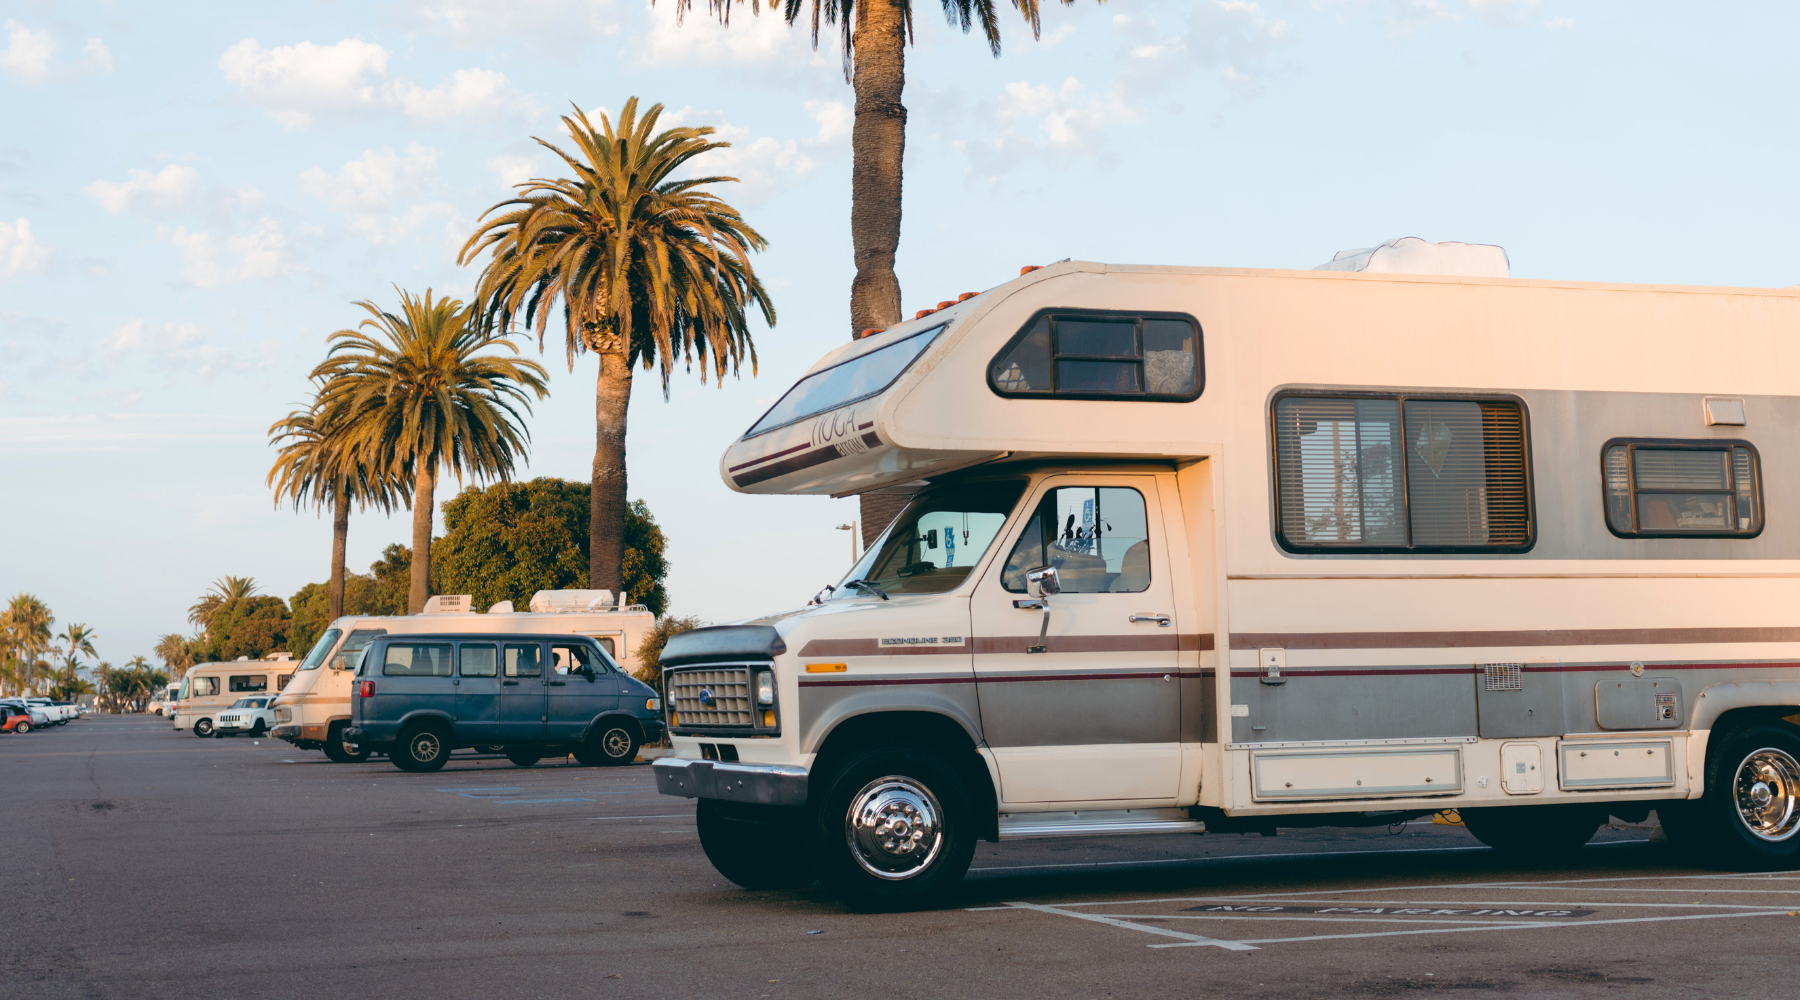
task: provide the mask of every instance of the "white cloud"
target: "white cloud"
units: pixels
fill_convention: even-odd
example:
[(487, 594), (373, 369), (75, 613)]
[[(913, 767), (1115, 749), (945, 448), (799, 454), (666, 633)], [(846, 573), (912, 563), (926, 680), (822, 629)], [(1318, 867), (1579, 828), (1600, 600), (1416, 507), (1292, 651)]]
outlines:
[(1466, 5), (1473, 14), (1495, 27), (1520, 27), (1531, 24), (1542, 5), (1542, 0), (1465, 0)]
[(258, 222), (253, 230), (221, 238), (205, 231), (190, 231), (183, 227), (160, 231), (160, 235), (175, 249), (183, 262), (183, 277), (196, 287), (212, 289), (228, 282), (267, 279), (304, 270), (288, 257), (288, 242), (277, 219), (265, 218)]
[(504, 185), (512, 187), (539, 175), (538, 161), (531, 157), (507, 155), (498, 155), (487, 160), (486, 165)]
[(304, 190), (351, 217), (351, 229), (376, 245), (396, 243), (434, 220), (451, 220), (459, 217), (455, 206), (443, 201), (417, 201), (402, 208), (402, 204), (441, 187), (437, 173), (438, 150), (413, 143), (401, 154), (388, 147), (366, 150), (362, 158), (346, 162), (334, 176), (317, 167), (305, 171), (300, 178)]
[(686, 176), (730, 176), (739, 179), (740, 187), (719, 193), (734, 204), (755, 204), (792, 183), (811, 177), (820, 164), (848, 151), (853, 115), (851, 107), (844, 102), (814, 100), (804, 106), (817, 127), (814, 136), (783, 140), (768, 136), (754, 136), (748, 128), (723, 122), (721, 112), (700, 113), (691, 108), (665, 113), (658, 127), (709, 125), (715, 129), (714, 139), (731, 143), (729, 148), (715, 150), (687, 163)]
[(1124, 43), (1125, 68), (1120, 83), (1132, 93), (1160, 92), (1194, 69), (1216, 72), (1220, 80), (1236, 92), (1252, 91), (1260, 83), (1263, 64), (1271, 52), (1291, 35), (1289, 23), (1269, 16), (1258, 3), (1247, 0), (1206, 0), (1187, 7), (1187, 19), (1171, 32), (1146, 15), (1115, 15), (1112, 26)]
[(510, 86), (503, 73), (482, 69), (460, 69), (445, 83), (427, 89), (410, 80), (391, 78), (388, 71), (389, 51), (376, 44), (349, 38), (327, 47), (308, 42), (266, 49), (255, 39), (244, 39), (225, 51), (218, 64), (226, 80), (283, 126), (296, 129), (312, 124), (320, 113), (398, 111), (418, 122), (429, 123), (513, 114), (535, 115), (536, 102)]
[[(62, 45), (47, 29), (35, 29), (10, 19), (3, 25), (7, 36), (6, 46), (0, 53), (0, 72), (21, 82), (34, 85), (46, 82), (54, 76), (68, 77), (71, 67), (63, 67), (60, 74), (53, 58)], [(71, 68), (75, 72), (111, 72), (114, 67), (114, 59), (106, 46), (99, 38), (86, 39), (81, 59)]]
[(841, 55), (837, 47), (842, 27), (821, 25), (819, 50), (812, 49), (809, 21), (802, 17), (790, 28), (774, 4), (764, 4), (760, 15), (752, 15), (741, 5), (734, 5), (737, 18), (727, 27), (701, 5), (681, 16), (678, 3), (667, 0), (646, 13), (653, 20), (649, 30), (634, 40), (637, 64), (648, 67), (675, 68), (698, 65), (752, 67), (768, 70), (771, 76), (784, 76), (797, 69), (841, 65)]
[(8, 37), (6, 50), (0, 52), (0, 70), (20, 81), (32, 84), (43, 83), (49, 76), (52, 58), (59, 46), (47, 30), (35, 30), (9, 19), (4, 26)]
[(127, 181), (116, 183), (99, 178), (82, 189), (109, 214), (118, 215), (134, 207), (159, 211), (181, 208), (190, 204), (199, 190), (200, 178), (198, 171), (186, 165), (170, 163), (155, 175), (140, 169), (129, 169)]
[(568, 52), (598, 37), (610, 37), (619, 33), (621, 12), (615, 0), (426, 0), (416, 6), (417, 17), (459, 46), (485, 46), (502, 36), (517, 36), (542, 48)]
[(1548, 19), (1545, 23), (1545, 27), (1555, 30), (1571, 30), (1576, 26), (1576, 22), (1574, 18), (1565, 16), (1559, 16)]
[(1094, 155), (1102, 150), (1105, 131), (1109, 126), (1136, 121), (1139, 112), (1115, 90), (1098, 95), (1072, 76), (1056, 87), (1019, 81), (1007, 85), (1002, 95), (986, 104), (986, 138), (954, 143), (975, 162), (975, 169), (992, 180), (1029, 159), (1043, 159), (1053, 162), (1065, 161), (1075, 155)]
[(129, 360), (140, 360), (163, 370), (187, 374), (204, 381), (221, 371), (243, 371), (270, 366), (274, 360), (265, 346), (262, 359), (245, 358), (214, 343), (196, 325), (189, 323), (152, 323), (140, 318), (134, 318), (101, 339), (97, 345), (101, 358), (110, 365)]
[(106, 452), (145, 450), (156, 445), (192, 447), (211, 441), (266, 441), (267, 416), (218, 414), (96, 413), (52, 416), (0, 417), (0, 448), (13, 453)]
[(30, 221), (22, 217), (9, 224), (0, 219), (0, 281), (24, 274), (36, 274), (42, 271), (51, 253), (51, 248), (40, 242), (32, 231)]

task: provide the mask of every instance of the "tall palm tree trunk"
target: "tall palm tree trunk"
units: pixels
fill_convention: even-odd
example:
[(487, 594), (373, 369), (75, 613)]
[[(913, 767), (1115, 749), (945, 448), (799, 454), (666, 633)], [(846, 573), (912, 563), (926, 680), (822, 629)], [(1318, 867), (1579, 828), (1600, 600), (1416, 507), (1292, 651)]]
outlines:
[(345, 567), (350, 504), (349, 491), (341, 487), (335, 492), (333, 516), (333, 539), (328, 597), (330, 619), (335, 620), (343, 615), (345, 584)]
[(408, 614), (420, 614), (429, 595), (430, 555), (434, 508), (435, 463), (421, 462), (414, 486), (413, 531), (408, 608)]
[(901, 224), (902, 171), (907, 112), (901, 101), (904, 81), (905, 0), (870, 0), (855, 7), (858, 22), (853, 39), (855, 111), (853, 130), (852, 233), (856, 271), (851, 290), (852, 338), (861, 330), (885, 328), (901, 321), (900, 288), (893, 268)]
[(622, 565), (624, 524), (627, 500), (626, 430), (633, 372), (624, 353), (600, 352), (596, 391), (596, 449), (593, 461), (590, 503), (590, 555), (589, 588), (613, 591), (617, 596), (623, 588)]

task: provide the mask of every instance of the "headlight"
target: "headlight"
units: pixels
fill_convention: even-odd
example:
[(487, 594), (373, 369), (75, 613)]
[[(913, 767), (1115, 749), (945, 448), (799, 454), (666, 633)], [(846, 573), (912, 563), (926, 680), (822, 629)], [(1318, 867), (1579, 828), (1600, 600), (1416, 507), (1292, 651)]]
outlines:
[(656, 698), (650, 698), (646, 700), (646, 709), (652, 711), (659, 711), (661, 707), (660, 699)]
[(763, 671), (757, 674), (757, 700), (759, 704), (766, 706), (774, 705), (775, 700), (775, 685), (773, 672)]

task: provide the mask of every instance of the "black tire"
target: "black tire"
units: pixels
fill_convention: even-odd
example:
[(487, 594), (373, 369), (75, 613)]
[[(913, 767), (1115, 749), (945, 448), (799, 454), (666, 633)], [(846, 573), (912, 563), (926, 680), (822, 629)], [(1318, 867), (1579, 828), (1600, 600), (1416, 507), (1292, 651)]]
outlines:
[(1606, 818), (1604, 811), (1585, 804), (1553, 804), (1555, 805), (1464, 808), (1459, 810), (1465, 828), (1485, 845), (1518, 858), (1540, 858), (1548, 860), (1566, 857), (1586, 844)]
[(575, 747), (572, 752), (579, 762), (588, 766), (620, 766), (632, 763), (635, 759), (642, 739), (630, 723), (614, 720), (604, 720), (594, 726), (588, 740), (584, 743)]
[(214, 726), (211, 719), (202, 718), (195, 721), (192, 728), (195, 736), (201, 738), (207, 738), (214, 735)]
[(532, 767), (542, 759), (542, 754), (526, 750), (510, 748), (504, 751), (506, 758), (518, 767)]
[(502, 745), (482, 745), (472, 748), (479, 752), (491, 754), (503, 754), (506, 748)]
[(792, 889), (810, 885), (818, 879), (806, 835), (807, 811), (796, 808), (782, 808), (700, 799), (697, 803), (696, 820), (700, 841), (707, 857), (720, 874), (741, 887), (754, 890)]
[(395, 766), (408, 772), (419, 773), (434, 772), (441, 769), (449, 758), (452, 748), (448, 734), (437, 726), (426, 724), (409, 727), (389, 752), (390, 759)]
[(261, 719), (258, 719), (249, 734), (252, 738), (261, 738), (266, 734), (267, 728), (265, 721)]
[[(1693, 854), (1693, 860), (1734, 870), (1785, 870), (1800, 867), (1800, 729), (1776, 720), (1758, 720), (1715, 734), (1717, 738), (1708, 749), (1703, 798), (1657, 805), (1657, 812), (1669, 841)], [(1758, 807), (1759, 794), (1767, 794), (1766, 805)]]
[(327, 736), (321, 749), (331, 761), (339, 763), (358, 763), (368, 760), (371, 750), (343, 742), (343, 734), (347, 726), (343, 721), (330, 723)]
[(925, 908), (940, 904), (954, 891), (970, 865), (978, 836), (972, 795), (957, 769), (934, 753), (907, 748), (881, 747), (860, 751), (823, 775), (808, 829), (820, 881), (844, 903), (858, 910), (881, 911)]

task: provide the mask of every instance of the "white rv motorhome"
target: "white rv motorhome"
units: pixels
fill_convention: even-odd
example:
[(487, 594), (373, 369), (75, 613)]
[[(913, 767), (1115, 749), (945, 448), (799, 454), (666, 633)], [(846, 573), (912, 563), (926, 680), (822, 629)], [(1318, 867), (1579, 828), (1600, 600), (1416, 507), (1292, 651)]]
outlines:
[(369, 751), (344, 742), (341, 734), (349, 722), (352, 680), (363, 649), (378, 635), (478, 631), (489, 633), (573, 633), (594, 637), (620, 664), (628, 666), (644, 636), (655, 626), (655, 617), (645, 606), (626, 603), (629, 597), (596, 590), (537, 591), (526, 612), (514, 612), (510, 601), (499, 603), (483, 614), (472, 611), (469, 595), (442, 595), (429, 598), (422, 614), (405, 616), (342, 617), (332, 622), (301, 663), (293, 681), (274, 705), (275, 726), (270, 734), (300, 748), (322, 750), (331, 760), (342, 763), (367, 759)]
[(885, 489), (915, 498), (821, 603), (674, 637), (662, 654), (675, 756), (654, 764), (663, 792), (698, 798), (701, 842), (720, 872), (746, 886), (823, 882), (852, 903), (887, 907), (931, 899), (964, 874), (976, 839), (1380, 823), (1457, 808), (1473, 835), (1500, 849), (1549, 852), (1580, 846), (1609, 815), (1640, 820), (1654, 807), (1669, 837), (1729, 866), (1800, 865), (1800, 360), (1800, 289), (1678, 287), (1415, 274), (1110, 265), (1069, 260), (833, 350), (723, 455), (721, 474), (739, 492), (847, 495)]
[(217, 734), (216, 719), (218, 712), (227, 708), (246, 695), (269, 695), (282, 691), (296, 672), (297, 662), (284, 651), (267, 659), (251, 660), (247, 657), (234, 661), (206, 663), (189, 668), (184, 675), (169, 713), (174, 730), (189, 731), (199, 737), (211, 737)]

